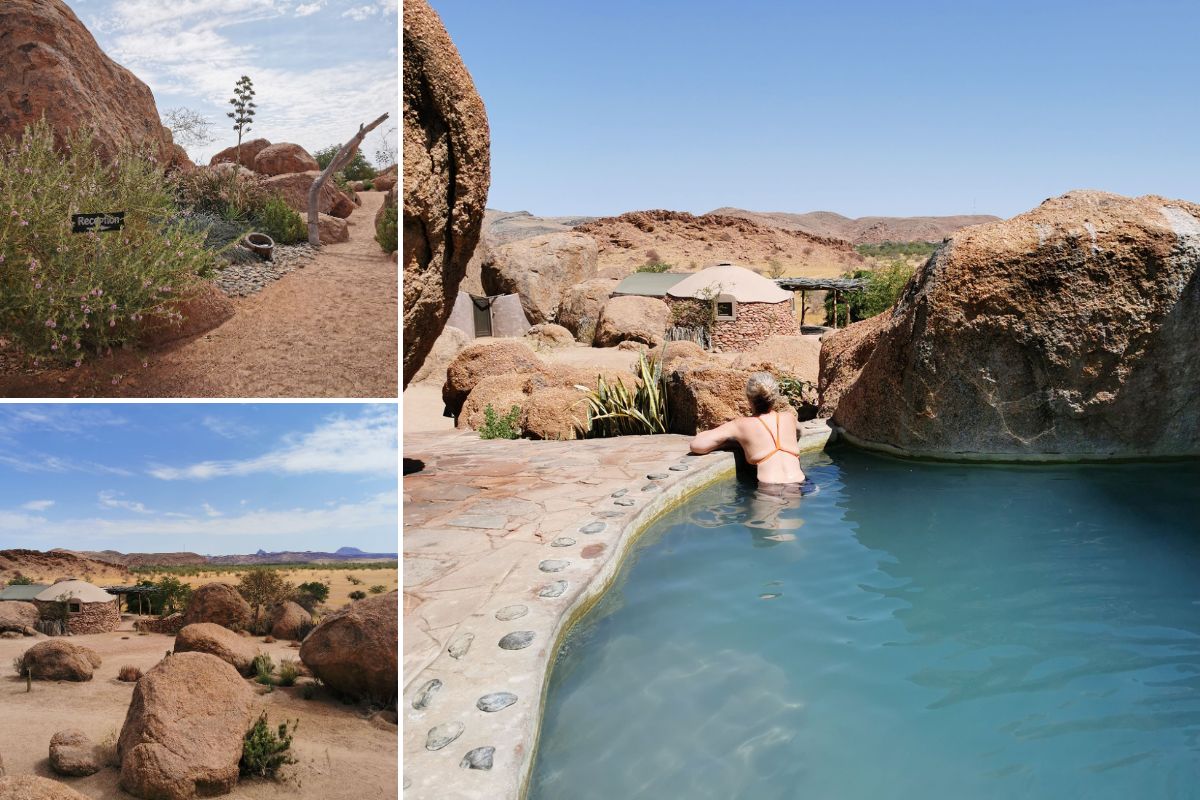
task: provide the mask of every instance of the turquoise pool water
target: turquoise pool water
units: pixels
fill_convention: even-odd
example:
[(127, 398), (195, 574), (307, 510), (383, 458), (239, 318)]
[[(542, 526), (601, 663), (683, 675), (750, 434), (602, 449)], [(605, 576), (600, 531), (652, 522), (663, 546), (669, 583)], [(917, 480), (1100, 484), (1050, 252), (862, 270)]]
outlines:
[(967, 466), (908, 462), (840, 449), (805, 466), (817, 492), (786, 504), (732, 482), (713, 487), (658, 522), (640, 543), (611, 591), (569, 636), (554, 667), (529, 797), (539, 800), (662, 798), (1200, 798), (1200, 463), (1090, 466)]

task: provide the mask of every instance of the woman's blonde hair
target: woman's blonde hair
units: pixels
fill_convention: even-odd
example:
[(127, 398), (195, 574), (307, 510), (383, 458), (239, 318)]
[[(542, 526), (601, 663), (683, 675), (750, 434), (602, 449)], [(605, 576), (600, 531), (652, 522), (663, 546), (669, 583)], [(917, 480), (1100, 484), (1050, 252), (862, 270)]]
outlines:
[(792, 410), (790, 403), (782, 393), (778, 383), (774, 376), (766, 372), (755, 372), (747, 379), (746, 394), (755, 414), (762, 414), (770, 411), (787, 412)]

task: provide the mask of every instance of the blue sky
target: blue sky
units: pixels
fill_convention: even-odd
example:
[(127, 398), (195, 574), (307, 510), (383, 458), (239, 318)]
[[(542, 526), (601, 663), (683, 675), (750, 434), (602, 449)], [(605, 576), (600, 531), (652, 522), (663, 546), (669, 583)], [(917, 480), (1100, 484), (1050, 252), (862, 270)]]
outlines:
[(266, 404), (71, 404), (0, 404), (0, 548), (103, 550), (150, 552), (190, 550), (204, 554), (250, 553), (263, 550), (333, 550), (346, 545), (373, 552), (395, 552), (398, 530), (396, 405)]
[(298, 143), (311, 151), (347, 140), (361, 122), (369, 122), (387, 111), (392, 117), (369, 136), (363, 149), (370, 160), (382, 136), (391, 130), (390, 141), (396, 142), (398, 82), (398, 0), (66, 0), (107, 54), (151, 86), (160, 114), (173, 107), (193, 108), (212, 121), (217, 140), (210, 145), (187, 148), (194, 161), (206, 163), (212, 154), (237, 142), (226, 113), (235, 82), (245, 73), (256, 83), (257, 120), (247, 137)]
[(492, 183), (489, 207), (546, 215), (609, 214), (654, 207), (702, 213), (727, 204), (757, 210), (833, 210), (850, 216), (985, 213), (1009, 216), (1076, 187), (1200, 200), (1200, 159), (1194, 146), (1200, 115), (1195, 81), (1200, 72), (1200, 2), (1028, 2), (793, 2), (678, 0), (585, 2), (433, 0), (487, 104), (492, 136)]

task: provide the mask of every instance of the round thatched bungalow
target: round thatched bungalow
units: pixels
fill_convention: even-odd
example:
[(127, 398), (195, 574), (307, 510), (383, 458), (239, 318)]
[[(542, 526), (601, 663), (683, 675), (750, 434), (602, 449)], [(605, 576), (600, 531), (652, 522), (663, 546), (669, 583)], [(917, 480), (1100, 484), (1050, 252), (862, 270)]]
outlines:
[(710, 333), (711, 346), (718, 351), (748, 351), (770, 336), (793, 336), (801, 333), (795, 317), (794, 295), (771, 280), (749, 269), (725, 261), (690, 276), (667, 289), (665, 300), (674, 307), (678, 302), (715, 301), (715, 320)]
[(66, 627), (71, 634), (90, 634), (114, 631), (120, 626), (120, 616), (117, 597), (86, 581), (70, 579), (55, 583), (36, 595), (33, 602), (38, 608), (43, 619), (54, 619), (60, 612), (60, 602), (67, 605)]

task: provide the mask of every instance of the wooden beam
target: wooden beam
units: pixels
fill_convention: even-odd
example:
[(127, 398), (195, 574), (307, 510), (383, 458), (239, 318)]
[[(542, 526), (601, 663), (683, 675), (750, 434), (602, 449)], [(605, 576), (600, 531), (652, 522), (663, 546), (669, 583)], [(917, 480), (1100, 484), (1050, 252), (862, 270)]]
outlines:
[(321, 188), (329, 177), (343, 168), (351, 159), (366, 135), (388, 118), (389, 114), (385, 113), (367, 126), (361, 124), (357, 133), (338, 152), (329, 164), (313, 182), (308, 192), (308, 240), (310, 245), (316, 246), (320, 245), (319, 234), (319, 197)]

